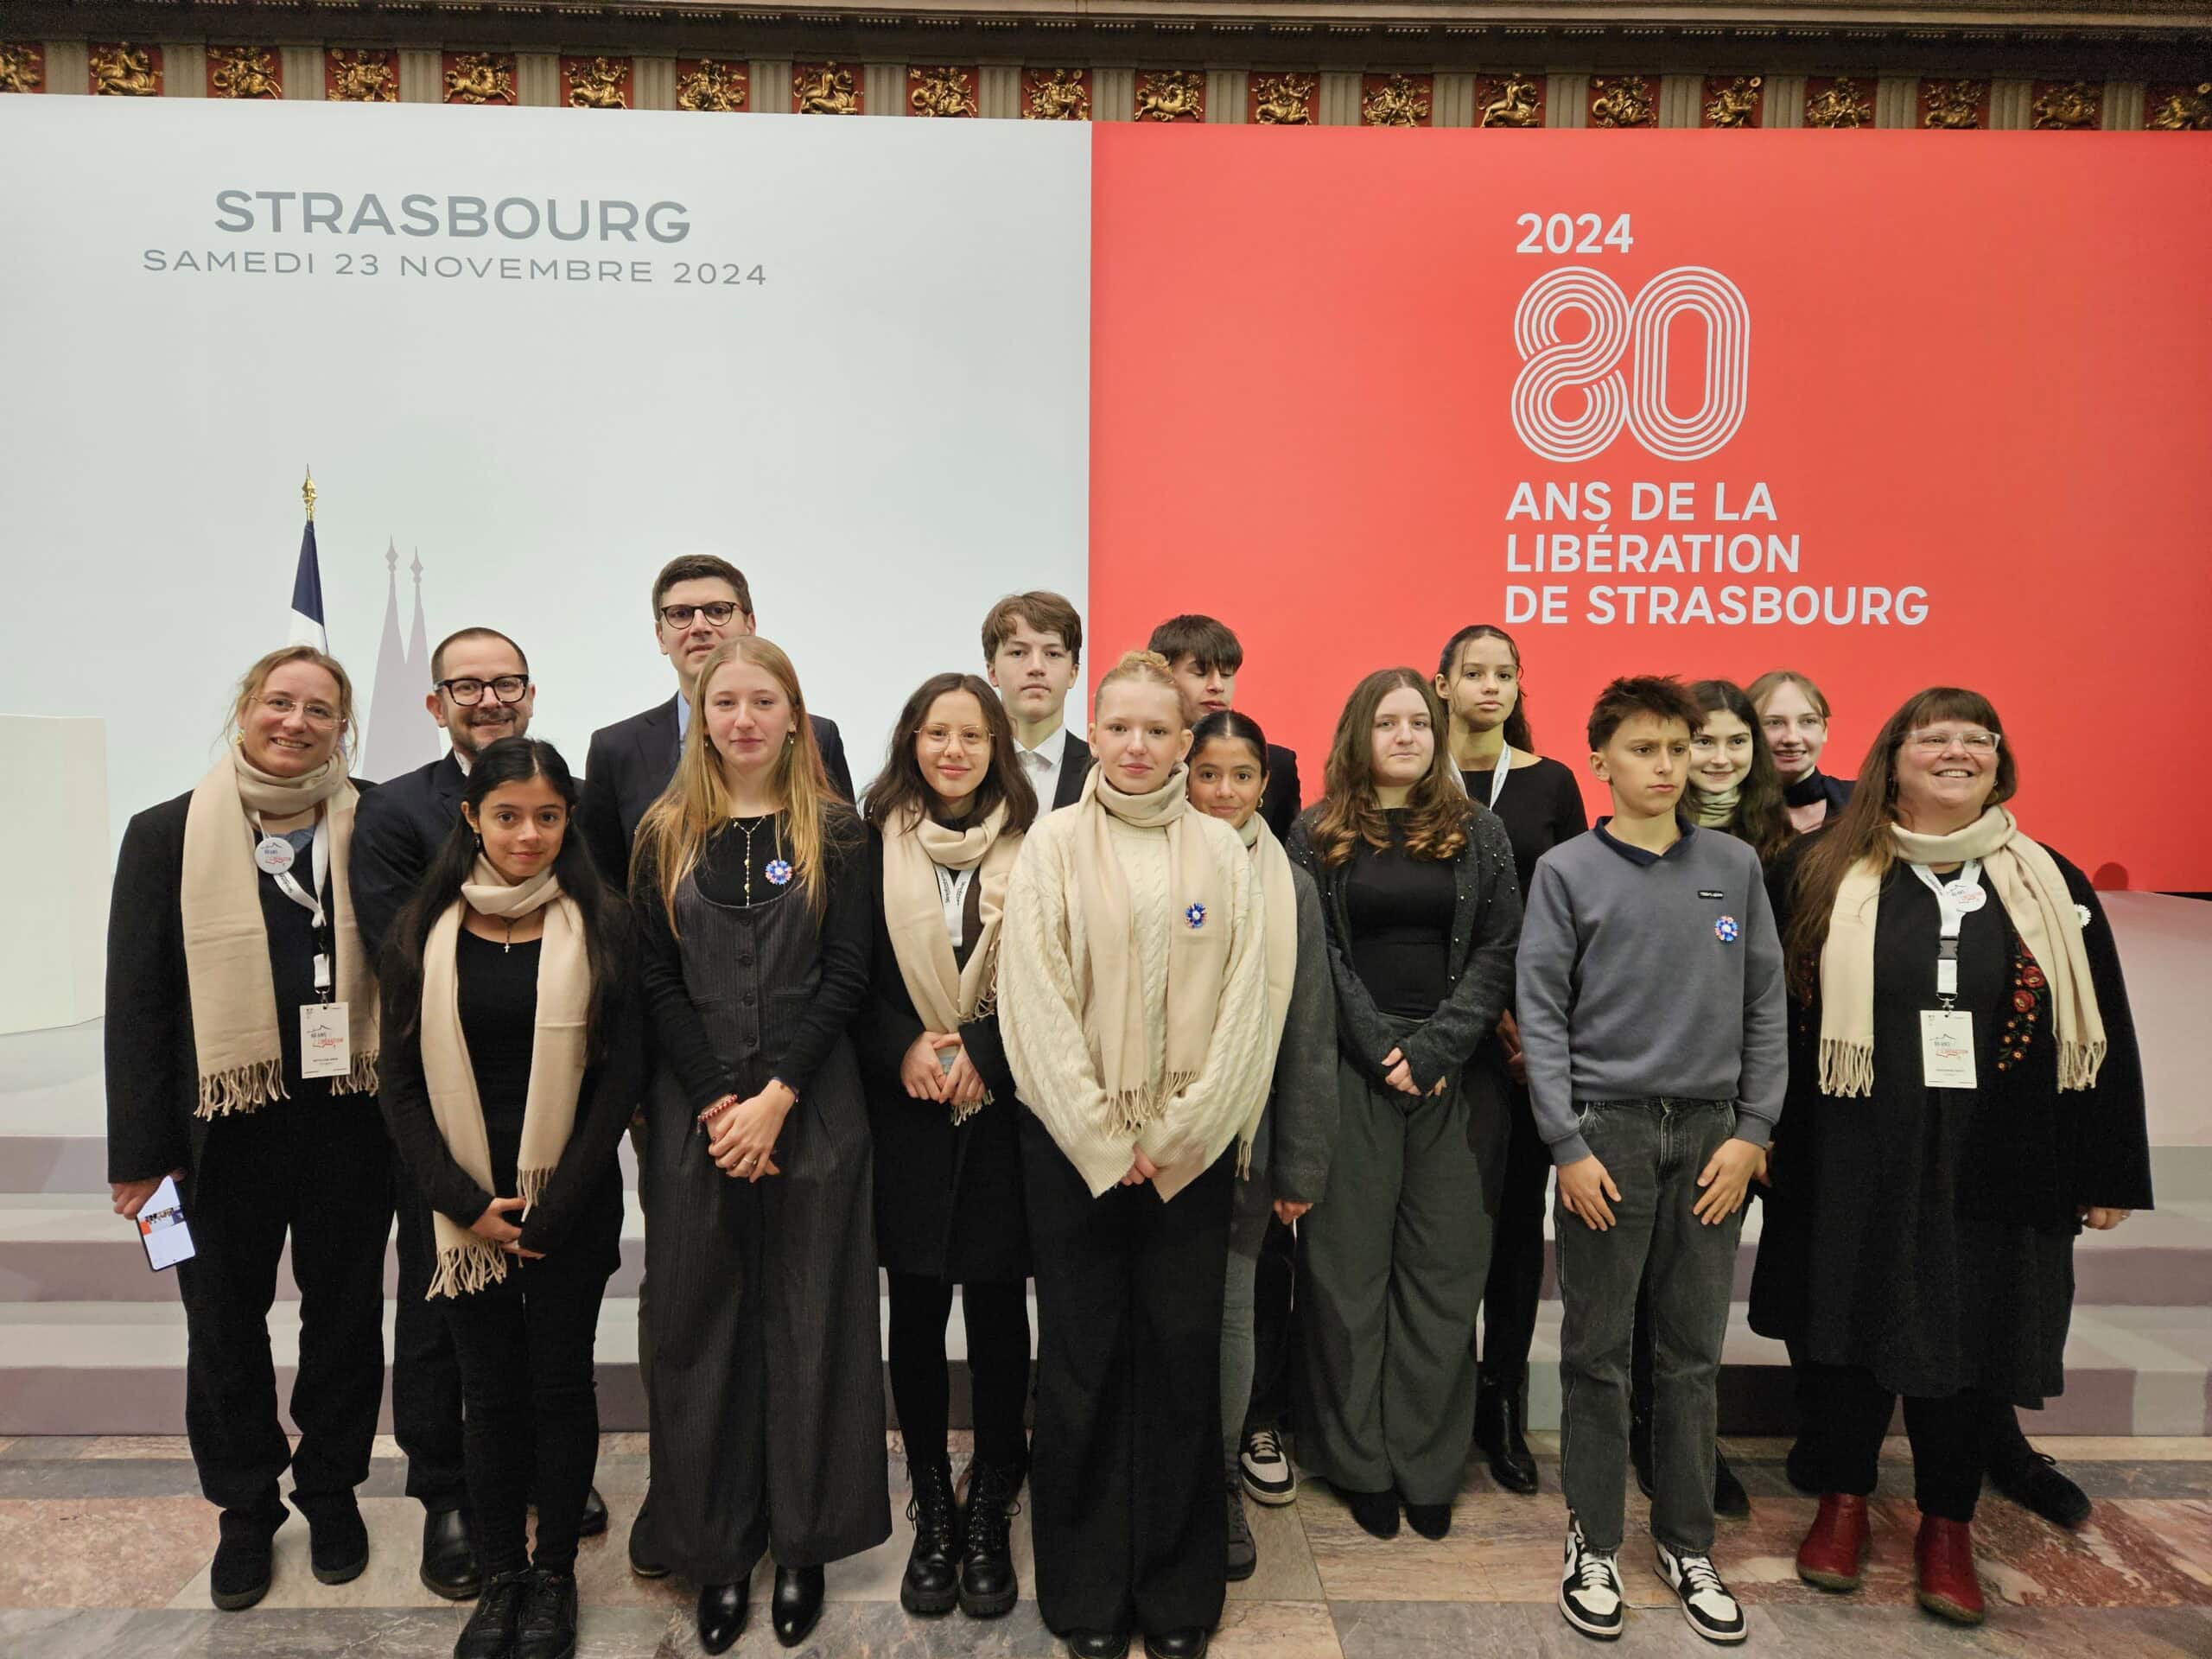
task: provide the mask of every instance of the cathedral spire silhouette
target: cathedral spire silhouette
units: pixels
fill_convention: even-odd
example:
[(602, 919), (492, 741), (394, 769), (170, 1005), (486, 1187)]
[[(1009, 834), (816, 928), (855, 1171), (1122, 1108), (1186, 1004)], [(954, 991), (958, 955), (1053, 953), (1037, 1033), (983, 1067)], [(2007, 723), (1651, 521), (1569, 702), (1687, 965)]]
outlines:
[(414, 588), (410, 644), (403, 649), (397, 591), (397, 544), (389, 541), (385, 558), (387, 568), (387, 589), (361, 775), (382, 782), (440, 757), (439, 728), (423, 706), (422, 696), (429, 690), (430, 671), (422, 595), (422, 564), (417, 552), (410, 566)]

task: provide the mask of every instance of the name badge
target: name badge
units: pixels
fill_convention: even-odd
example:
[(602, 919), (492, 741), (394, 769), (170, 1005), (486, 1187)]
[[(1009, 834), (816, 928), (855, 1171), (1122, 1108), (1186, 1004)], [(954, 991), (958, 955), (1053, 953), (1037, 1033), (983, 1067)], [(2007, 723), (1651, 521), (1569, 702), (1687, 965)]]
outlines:
[(304, 1078), (344, 1077), (352, 1071), (347, 1003), (342, 1002), (306, 1004), (300, 1007), (302, 1074)]
[(1923, 1010), (1921, 1015), (1924, 1085), (1932, 1088), (1974, 1089), (1977, 1086), (1971, 1013), (1956, 1010)]
[(269, 835), (257, 842), (254, 850), (255, 861), (260, 869), (271, 875), (279, 875), (289, 871), (296, 861), (296, 853), (291, 842), (282, 837)]

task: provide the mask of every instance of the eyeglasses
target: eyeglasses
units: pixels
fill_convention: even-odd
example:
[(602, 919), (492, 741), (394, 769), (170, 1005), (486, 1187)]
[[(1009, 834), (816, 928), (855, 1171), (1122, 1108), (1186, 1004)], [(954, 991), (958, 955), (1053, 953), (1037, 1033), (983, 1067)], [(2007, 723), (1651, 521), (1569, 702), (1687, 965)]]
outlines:
[(979, 748), (988, 747), (994, 734), (987, 730), (973, 727), (955, 728), (941, 726), (930, 726), (920, 729), (918, 734), (923, 742), (933, 747), (944, 747), (957, 737), (966, 748)]
[(689, 626), (696, 615), (703, 613), (709, 624), (719, 626), (728, 623), (741, 608), (734, 602), (717, 601), (701, 604), (671, 604), (660, 607), (658, 613), (671, 628), (681, 629)]
[(1921, 753), (1939, 753), (1955, 746), (1963, 747), (1970, 753), (1984, 755), (1994, 754), (1999, 747), (2000, 734), (1980, 729), (1972, 729), (1955, 732), (1948, 729), (1927, 729), (1908, 732), (1905, 741), (1910, 747)]
[(278, 694), (259, 698), (260, 704), (271, 714), (280, 719), (288, 719), (296, 712), (301, 714), (308, 725), (320, 728), (327, 728), (336, 725), (340, 717), (338, 712), (321, 702), (301, 703), (288, 696)]
[(488, 681), (470, 677), (450, 678), (435, 682), (435, 688), (445, 691), (457, 705), (472, 706), (480, 703), (487, 687), (499, 703), (511, 704), (518, 702), (531, 686), (527, 676), (507, 675), (495, 677)]

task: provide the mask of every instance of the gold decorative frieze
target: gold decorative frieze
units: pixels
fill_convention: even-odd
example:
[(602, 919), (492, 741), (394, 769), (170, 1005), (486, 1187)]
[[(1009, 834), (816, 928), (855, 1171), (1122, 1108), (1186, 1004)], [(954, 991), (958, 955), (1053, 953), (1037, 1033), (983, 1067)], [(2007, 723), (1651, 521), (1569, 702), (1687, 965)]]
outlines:
[(1649, 76), (1632, 75), (1592, 78), (1590, 91), (1589, 120), (1592, 126), (1609, 128), (1646, 128), (1656, 125), (1656, 112)]
[(594, 109), (626, 109), (631, 106), (632, 68), (629, 58), (610, 59), (601, 54), (587, 57), (564, 57), (562, 61), (564, 101), (571, 107)]
[(392, 50), (368, 49), (345, 50), (330, 49), (326, 52), (325, 96), (329, 100), (396, 103), (397, 99), (397, 54)]
[(275, 99), (283, 97), (280, 68), (275, 54), (269, 49), (251, 46), (212, 46), (207, 48), (207, 98), (230, 99)]
[(917, 66), (908, 68), (908, 108), (914, 116), (940, 118), (978, 118), (980, 114), (976, 86), (977, 73), (974, 68), (946, 66), (924, 67)]
[(1762, 99), (1763, 77), (1753, 75), (1729, 79), (1708, 78), (1705, 84), (1706, 99), (1703, 108), (1703, 125), (1717, 129), (1739, 129), (1758, 126)]
[(747, 107), (749, 73), (747, 63), (703, 59), (679, 60), (677, 66), (676, 108), (697, 112), (736, 112)]
[(1204, 121), (1205, 79), (1201, 72), (1173, 70), (1140, 74), (1135, 86), (1135, 119), (1165, 122)]
[(2031, 108), (2031, 126), (2035, 129), (2065, 130), (2093, 130), (2101, 124), (2102, 86), (2094, 83), (2078, 81), (2066, 84), (2046, 83), (2038, 85)]
[(92, 94), (108, 96), (158, 96), (162, 89), (162, 61), (160, 48), (135, 48), (125, 42), (92, 45), (88, 54), (90, 88)]
[(1974, 130), (1986, 127), (1986, 102), (1989, 87), (1986, 81), (1962, 79), (1924, 82), (1922, 88), (1922, 127), (1930, 130)]
[(1829, 79), (1811, 79), (1807, 84), (1808, 99), (1804, 116), (1806, 127), (1825, 129), (1855, 129), (1872, 127), (1874, 114), (1871, 92), (1863, 92), (1852, 77), (1839, 77)]
[(1543, 117), (1544, 83), (1534, 76), (1516, 73), (1503, 76), (1481, 78), (1476, 82), (1476, 124), (1477, 127), (1531, 128), (1541, 126)]
[(794, 64), (792, 76), (792, 112), (816, 115), (850, 116), (862, 113), (862, 94), (853, 73), (833, 61), (817, 64)]
[(1061, 67), (1047, 69), (1024, 69), (1021, 111), (1024, 119), (1088, 121), (1090, 118), (1090, 70)]
[(44, 68), (42, 47), (37, 42), (0, 42), (0, 95), (36, 93), (44, 91)]
[(2145, 129), (2170, 131), (2212, 131), (2212, 80), (2193, 86), (2152, 86), (2145, 100)]
[(1319, 77), (1287, 72), (1280, 73), (1253, 75), (1250, 83), (1249, 119), (1256, 124), (1314, 125), (1318, 120)]
[(448, 53), (444, 55), (443, 74), (444, 102), (452, 104), (515, 105), (518, 102), (515, 54), (483, 52)]
[(1386, 75), (1370, 75), (1363, 79), (1361, 107), (1362, 124), (1370, 127), (1414, 128), (1431, 125), (1433, 108), (1433, 77), (1393, 73)]

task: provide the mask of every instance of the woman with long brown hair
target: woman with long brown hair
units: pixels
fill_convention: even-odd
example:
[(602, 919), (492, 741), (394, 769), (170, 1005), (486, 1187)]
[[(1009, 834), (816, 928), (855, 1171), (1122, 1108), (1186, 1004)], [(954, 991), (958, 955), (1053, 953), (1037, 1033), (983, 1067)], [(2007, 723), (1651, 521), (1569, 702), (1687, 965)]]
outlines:
[(1441, 737), (1445, 713), (1428, 679), (1409, 667), (1370, 673), (1349, 697), (1330, 747), (1324, 798), (1294, 824), (1288, 850), (1320, 889), (1338, 1006), (1339, 1126), (1325, 1199), (1305, 1218), (1300, 1283), (1306, 1361), (1299, 1395), (1301, 1460), (1338, 1488), (1360, 1526), (1378, 1537), (1396, 1534), (1402, 1498), (1414, 1529), (1432, 1539), (1447, 1532), (1473, 1427), (1475, 1366), (1469, 1339), (1487, 1273), (1491, 1230), (1470, 1218), (1495, 1211), (1484, 1191), (1480, 1146), (1503, 1149), (1506, 1123), (1501, 1070), (1469, 1062), (1494, 1033), (1510, 993), (1522, 906), (1510, 839), (1497, 816), (1467, 798)]
[(1986, 1395), (2035, 1408), (2062, 1390), (2075, 1239), (2082, 1227), (2109, 1228), (2152, 1202), (2142, 1077), (2120, 962), (2096, 894), (2078, 868), (2025, 836), (2005, 804), (2018, 788), (2018, 759), (1993, 705), (1973, 690), (1936, 687), (1910, 698), (1874, 739), (1849, 804), (1834, 824), (1794, 847), (1773, 876), (1794, 1003), (1786, 1137), (1772, 1155), (1773, 1192), (1751, 1294), (1753, 1329), (1791, 1344), (1807, 1416), (1808, 1459), (1824, 1495), (1797, 1559), (1800, 1576), (1826, 1589), (1855, 1588), (1870, 1536), (1868, 1506), (1881, 1440), (1900, 1395), (1912, 1446), (1920, 1528), (1916, 1549), (1920, 1605), (1964, 1624), (1984, 1617), (1970, 1529), (1984, 1471), (1980, 1416)]
[(1708, 678), (1691, 684), (1688, 693), (1703, 717), (1692, 736), (1692, 753), (1684, 808), (1700, 827), (1730, 834), (1751, 845), (1764, 864), (1770, 863), (1796, 835), (1785, 810), (1783, 785), (1755, 707), (1745, 691), (1732, 681)]
[(795, 671), (782, 650), (756, 635), (726, 640), (702, 664), (677, 773), (640, 824), (631, 880), (659, 1066), (646, 1105), (654, 1224), (646, 1241), (655, 1343), (652, 1473), (657, 1537), (671, 1566), (698, 1584), (697, 1631), (710, 1654), (730, 1647), (745, 1623), (747, 1577), (766, 1548), (777, 1560), (772, 1625), (785, 1646), (803, 1641), (822, 1609), (823, 1564), (869, 1549), (889, 1535), (868, 1121), (848, 1027), (867, 990), (870, 899), (859, 820), (832, 794)]
[[(998, 962), (1008, 876), (1038, 807), (999, 697), (980, 676), (947, 672), (931, 677), (909, 697), (894, 726), (885, 765), (865, 794), (874, 913), (871, 993), (854, 1026), (880, 1171), (874, 1185), (877, 1249), (889, 1281), (889, 1373), (909, 1470), (914, 1535), (899, 1599), (910, 1613), (1000, 1617), (1019, 1599), (1007, 1519), (1028, 1465), (1024, 1421), (1029, 1384), (1028, 1236), (1023, 1203), (1016, 1090), (999, 1033)], [(972, 1390), (975, 1446), (964, 1512), (957, 1501), (948, 1442), (950, 1389), (944, 1337), (955, 1286), (960, 1288)]]

